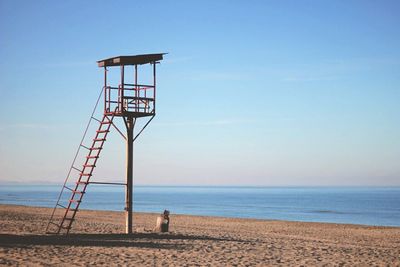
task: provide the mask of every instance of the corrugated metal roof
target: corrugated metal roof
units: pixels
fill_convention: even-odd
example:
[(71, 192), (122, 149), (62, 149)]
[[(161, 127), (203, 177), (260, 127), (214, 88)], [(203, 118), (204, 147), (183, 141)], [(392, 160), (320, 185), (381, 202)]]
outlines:
[(101, 60), (97, 62), (99, 67), (113, 66), (128, 65), (139, 65), (151, 63), (156, 62), (163, 59), (163, 55), (167, 54), (165, 53), (160, 53), (156, 54), (147, 54), (128, 56), (119, 56)]

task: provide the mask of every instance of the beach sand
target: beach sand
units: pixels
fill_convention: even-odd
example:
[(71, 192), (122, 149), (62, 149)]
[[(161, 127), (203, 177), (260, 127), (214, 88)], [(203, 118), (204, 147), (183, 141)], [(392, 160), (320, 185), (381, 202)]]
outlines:
[(400, 227), (377, 227), (339, 224), (293, 222), (177, 215), (171, 214), (170, 233), (152, 233), (151, 230), (155, 224), (157, 215), (148, 213), (134, 213), (135, 234), (124, 235), (124, 216), (122, 212), (102, 211), (79, 211), (69, 237), (43, 234), (52, 209), (45, 208), (5, 205), (0, 205), (0, 265), (78, 266), (89, 265), (174, 266), (332, 266), (400, 266)]

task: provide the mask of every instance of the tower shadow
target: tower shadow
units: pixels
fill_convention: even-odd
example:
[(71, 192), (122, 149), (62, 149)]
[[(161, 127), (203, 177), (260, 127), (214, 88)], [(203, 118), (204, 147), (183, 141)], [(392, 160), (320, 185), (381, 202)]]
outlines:
[[(95, 247), (133, 247), (144, 248), (167, 249), (186, 249), (192, 246), (191, 243), (198, 240), (215, 241), (223, 241), (244, 242), (246, 241), (226, 238), (218, 238), (207, 236), (189, 235), (174, 233), (163, 234), (155, 233), (134, 233), (132, 234), (79, 234), (59, 235), (27, 235), (5, 234), (0, 234), (0, 247), (19, 247), (24, 248), (37, 245), (64, 246), (79, 246), (84, 247), (88, 246)], [(176, 241), (171, 243), (164, 241)]]

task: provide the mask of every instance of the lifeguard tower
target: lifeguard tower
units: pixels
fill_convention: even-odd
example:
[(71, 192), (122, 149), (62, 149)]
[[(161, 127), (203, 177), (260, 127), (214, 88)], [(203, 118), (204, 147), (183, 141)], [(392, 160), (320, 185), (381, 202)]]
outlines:
[[(46, 233), (57, 234), (68, 234), (72, 226), (89, 184), (123, 185), (126, 189), (125, 200), (126, 233), (132, 233), (133, 189), (133, 143), (155, 116), (156, 112), (156, 66), (163, 58), (164, 53), (157, 54), (147, 54), (131, 56), (119, 56), (98, 61), (98, 66), (104, 69), (104, 84), (82, 139), (68, 173), (46, 229)], [(108, 134), (112, 128), (118, 131), (126, 141), (126, 183), (100, 182), (93, 181), (92, 177), (105, 143)], [(110, 85), (108, 81), (108, 71), (119, 68), (119, 84)], [(91, 122), (97, 123), (96, 131), (89, 145), (83, 144)], [(95, 112), (102, 95), (104, 99), (104, 111), (101, 119), (94, 117)], [(126, 137), (114, 122), (115, 117), (121, 117), (126, 127)], [(135, 122), (140, 118), (147, 119), (139, 131), (134, 135)], [(152, 82), (147, 84), (139, 82), (142, 74), (147, 77), (151, 76)], [(77, 158), (83, 149), (85, 154), (82, 165), (77, 165)], [(129, 77), (126, 72), (128, 67), (134, 71)], [(139, 73), (146, 66), (147, 73)], [(74, 180), (73, 187), (69, 184)]]

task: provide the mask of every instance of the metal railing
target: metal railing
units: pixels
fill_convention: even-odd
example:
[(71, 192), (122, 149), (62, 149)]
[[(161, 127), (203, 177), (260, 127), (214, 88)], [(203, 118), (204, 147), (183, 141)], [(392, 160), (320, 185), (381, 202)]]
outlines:
[(117, 87), (109, 86), (105, 86), (105, 112), (109, 114), (112, 110), (116, 110), (117, 113), (121, 114), (125, 112), (130, 112), (146, 114), (150, 115), (155, 113), (155, 86), (151, 85), (137, 84), (124, 84)]

